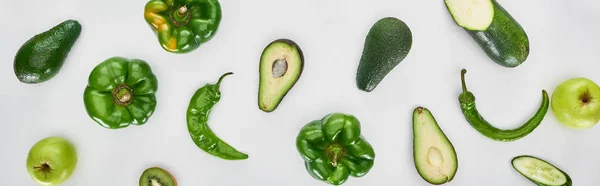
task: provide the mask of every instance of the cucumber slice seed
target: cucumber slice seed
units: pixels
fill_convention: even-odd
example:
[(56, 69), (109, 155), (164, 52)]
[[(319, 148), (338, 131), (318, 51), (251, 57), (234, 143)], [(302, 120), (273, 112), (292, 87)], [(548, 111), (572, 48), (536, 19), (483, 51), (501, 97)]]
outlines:
[(550, 186), (559, 186), (566, 185), (570, 179), (568, 175), (556, 167), (549, 163), (545, 161), (535, 157), (529, 156), (521, 156), (513, 158), (512, 163), (513, 167), (521, 174), (526, 177), (530, 180), (534, 182), (539, 183)]
[(487, 29), (491, 24), (493, 20), (494, 14), (494, 8), (492, 0), (445, 0), (446, 5), (455, 22), (460, 26), (469, 30), (479, 30), (483, 31)]

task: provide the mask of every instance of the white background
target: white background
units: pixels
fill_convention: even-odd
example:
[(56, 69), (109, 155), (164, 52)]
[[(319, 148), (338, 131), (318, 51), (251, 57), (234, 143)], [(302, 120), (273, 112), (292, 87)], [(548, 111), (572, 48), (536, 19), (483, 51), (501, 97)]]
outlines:
[[(64, 137), (73, 142), (78, 151), (79, 162), (75, 171), (65, 186), (137, 185), (140, 174), (148, 167), (160, 166), (172, 172), (182, 186), (198, 185), (215, 186), (270, 185), (304, 186), (311, 185), (328, 185), (309, 177), (295, 146), (296, 135), (304, 124), (332, 112), (343, 112), (356, 115), (362, 123), (362, 133), (376, 150), (375, 166), (364, 178), (349, 178), (346, 186), (385, 185), (428, 185), (416, 172), (413, 162), (411, 116), (414, 107), (423, 106), (431, 110), (458, 152), (459, 166), (455, 179), (446, 185), (464, 186), (495, 185), (533, 185), (511, 168), (510, 161), (513, 156), (528, 154), (544, 158), (566, 171), (573, 178), (575, 186), (590, 186), (599, 184), (600, 126), (585, 130), (571, 130), (559, 124), (550, 109), (542, 124), (525, 139), (510, 143), (492, 141), (473, 130), (462, 116), (457, 99), (460, 92), (459, 70), (466, 67), (469, 88), (476, 95), (480, 112), (498, 128), (515, 128), (528, 119), (540, 105), (540, 90), (545, 89), (550, 93), (560, 83), (569, 78), (581, 76), (600, 82), (599, 22), (600, 2), (593, 0), (498, 0), (519, 22), (529, 35), (531, 52), (527, 61), (516, 69), (504, 68), (491, 61), (469, 36), (453, 22), (441, 0), (379, 0), (359, 1), (337, 0), (221, 0), (223, 20), (215, 38), (189, 54), (179, 55), (166, 52), (159, 45), (156, 37), (142, 17), (146, 0), (114, 0), (92, 1), (70, 0), (21, 0), (4, 2), (0, 12), (1, 29), (0, 56), (0, 150), (0, 185), (36, 185), (27, 173), (25, 163), (27, 154), (32, 145), (42, 138), (55, 135)], [(90, 119), (85, 110), (82, 97), (89, 73), (99, 62), (114, 56), (143, 59), (149, 63), (159, 80), (156, 111), (147, 124), (118, 130), (104, 129)], [(407, 58), (371, 93), (360, 92), (355, 86), (355, 75), (366, 35), (372, 24), (386, 16), (398, 17), (409, 25), (413, 34), (413, 46)], [(83, 27), (82, 33), (59, 74), (45, 83), (34, 85), (20, 83), (13, 73), (13, 59), (19, 47), (32, 36), (48, 29), (66, 19), (78, 19)], [(297, 41), (305, 55), (305, 69), (300, 79), (274, 113), (264, 113), (257, 108), (257, 101), (259, 56), (268, 42), (283, 37)], [(184, 117), (189, 101), (195, 91), (206, 83), (214, 83), (220, 75), (228, 71), (235, 72), (221, 86), (223, 96), (210, 115), (209, 124), (217, 134), (238, 149), (249, 154), (250, 158), (244, 161), (225, 161), (209, 155), (195, 146), (188, 134)]]

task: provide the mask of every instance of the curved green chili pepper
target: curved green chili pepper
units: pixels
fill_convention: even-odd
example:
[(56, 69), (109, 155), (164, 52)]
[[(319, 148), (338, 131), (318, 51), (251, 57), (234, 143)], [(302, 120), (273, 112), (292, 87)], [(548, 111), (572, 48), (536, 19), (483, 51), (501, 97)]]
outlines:
[(228, 160), (238, 160), (247, 159), (248, 155), (238, 151), (215, 135), (209, 127), (207, 122), (209, 114), (214, 105), (220, 100), (221, 93), (220, 93), (219, 88), (222, 81), (226, 76), (233, 74), (231, 71), (221, 76), (216, 84), (207, 84), (196, 91), (191, 100), (187, 112), (187, 125), (190, 136), (196, 145), (203, 150), (215, 156)]
[(462, 88), (463, 92), (459, 95), (459, 100), (462, 111), (466, 119), (472, 127), (485, 136), (498, 141), (505, 141), (505, 142), (517, 140), (531, 133), (534, 129), (538, 127), (547, 112), (549, 105), (549, 99), (546, 91), (542, 89), (542, 102), (536, 113), (523, 125), (515, 129), (505, 130), (496, 128), (487, 122), (478, 112), (476, 108), (474, 95), (470, 92), (467, 89), (464, 76), (467, 71), (462, 68), (461, 74)]

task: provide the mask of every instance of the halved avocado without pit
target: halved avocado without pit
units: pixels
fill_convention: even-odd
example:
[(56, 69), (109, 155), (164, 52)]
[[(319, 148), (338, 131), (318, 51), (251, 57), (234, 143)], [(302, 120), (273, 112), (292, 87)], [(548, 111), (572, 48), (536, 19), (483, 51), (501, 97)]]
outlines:
[(440, 185), (451, 181), (456, 174), (458, 166), (458, 159), (454, 147), (442, 130), (429, 110), (422, 107), (417, 107), (413, 113), (413, 153), (415, 166), (420, 176), (426, 181), (435, 185)]
[(298, 80), (303, 70), (304, 62), (304, 58), (301, 49), (294, 41), (287, 39), (279, 39), (270, 43), (264, 50), (260, 58), (259, 77), (258, 107), (265, 112), (271, 112), (275, 110), (286, 95)]

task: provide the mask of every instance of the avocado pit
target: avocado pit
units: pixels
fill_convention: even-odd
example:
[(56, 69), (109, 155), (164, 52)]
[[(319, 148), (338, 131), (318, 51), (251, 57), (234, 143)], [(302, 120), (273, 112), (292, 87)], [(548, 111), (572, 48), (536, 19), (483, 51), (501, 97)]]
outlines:
[(272, 74), (274, 78), (279, 78), (285, 75), (288, 69), (288, 66), (287, 61), (284, 57), (283, 59), (278, 59), (273, 62), (272, 69)]

